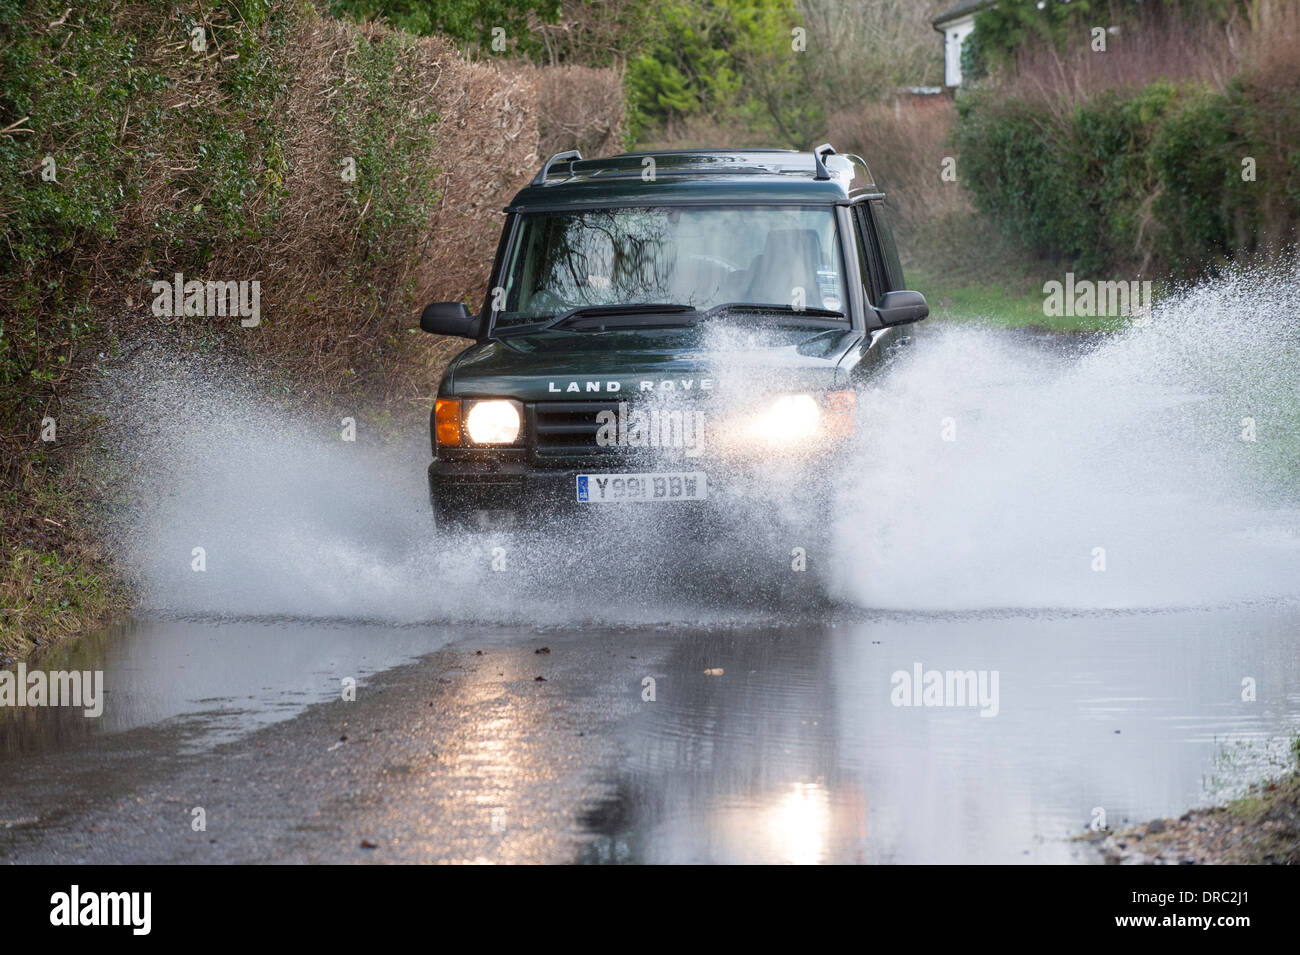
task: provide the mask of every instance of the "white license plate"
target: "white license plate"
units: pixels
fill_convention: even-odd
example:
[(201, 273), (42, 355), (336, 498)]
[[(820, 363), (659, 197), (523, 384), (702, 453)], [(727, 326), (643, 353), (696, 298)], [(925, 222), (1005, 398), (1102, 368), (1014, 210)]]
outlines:
[(576, 481), (576, 498), (579, 503), (606, 504), (649, 502), (701, 501), (707, 499), (707, 475), (703, 472), (653, 472), (618, 474), (578, 474)]

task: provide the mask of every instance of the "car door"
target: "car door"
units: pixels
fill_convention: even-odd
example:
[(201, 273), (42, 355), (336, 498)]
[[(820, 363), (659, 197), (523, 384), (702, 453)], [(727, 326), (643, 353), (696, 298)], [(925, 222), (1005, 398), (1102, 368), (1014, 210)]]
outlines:
[(858, 259), (859, 272), (863, 285), (863, 295), (867, 308), (865, 335), (859, 347), (853, 367), (848, 371), (856, 386), (878, 369), (898, 337), (897, 328), (879, 328), (871, 308), (892, 286), (889, 268), (874, 230), (874, 223), (866, 200), (851, 206), (855, 247)]
[(903, 290), (907, 288), (889, 216), (882, 199), (874, 199), (860, 205), (860, 210), (870, 223), (869, 233), (875, 240), (884, 276), (887, 291)]

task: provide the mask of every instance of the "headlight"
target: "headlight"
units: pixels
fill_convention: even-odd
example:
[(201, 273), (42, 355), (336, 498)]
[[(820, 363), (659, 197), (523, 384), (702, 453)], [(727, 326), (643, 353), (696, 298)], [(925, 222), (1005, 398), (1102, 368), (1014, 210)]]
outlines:
[(472, 404), (465, 418), (466, 430), (471, 441), (475, 444), (513, 444), (518, 438), (521, 425), (521, 416), (517, 403), (506, 400), (484, 400)]
[(770, 453), (794, 452), (798, 454), (828, 446), (828, 442), (852, 436), (855, 429), (856, 394), (849, 390), (815, 394), (797, 393), (771, 396), (763, 402), (735, 414), (721, 430), (719, 444), (726, 446), (731, 453), (746, 456), (760, 450)]
[(817, 434), (821, 415), (821, 411), (816, 400), (809, 394), (796, 394), (777, 397), (762, 411), (752, 427), (755, 435), (773, 443), (784, 445), (808, 440)]

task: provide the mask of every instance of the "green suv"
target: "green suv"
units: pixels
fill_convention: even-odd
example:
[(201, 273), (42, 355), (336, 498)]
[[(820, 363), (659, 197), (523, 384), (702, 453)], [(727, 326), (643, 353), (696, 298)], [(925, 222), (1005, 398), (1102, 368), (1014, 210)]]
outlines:
[(427, 481), (438, 525), (496, 527), (557, 515), (662, 507), (684, 515), (757, 500), (765, 508), (797, 501), (817, 509), (857, 427), (861, 387), (908, 338), (898, 327), (927, 317), (925, 297), (907, 289), (882, 198), (865, 163), (826, 144), (809, 153), (786, 150), (688, 150), (633, 153), (586, 161), (575, 151), (554, 155), (509, 205), (486, 300), (476, 315), (461, 303), (430, 303), (420, 324), (426, 332), (475, 340), (445, 369), (431, 418), (433, 454)]

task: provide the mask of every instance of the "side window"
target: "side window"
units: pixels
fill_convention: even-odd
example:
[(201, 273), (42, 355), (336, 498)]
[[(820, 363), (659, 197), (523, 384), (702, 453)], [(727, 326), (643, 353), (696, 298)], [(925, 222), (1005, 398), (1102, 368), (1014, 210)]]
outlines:
[(905, 289), (903, 270), (890, 223), (883, 201), (874, 200), (869, 203), (871, 215), (875, 223), (875, 232), (878, 239), (881, 256), (886, 273), (888, 290), (900, 290)]
[(857, 251), (860, 271), (864, 281), (867, 301), (871, 304), (878, 302), (886, 288), (876, 252), (875, 244), (871, 237), (871, 229), (864, 203), (852, 208)]

